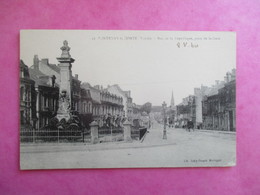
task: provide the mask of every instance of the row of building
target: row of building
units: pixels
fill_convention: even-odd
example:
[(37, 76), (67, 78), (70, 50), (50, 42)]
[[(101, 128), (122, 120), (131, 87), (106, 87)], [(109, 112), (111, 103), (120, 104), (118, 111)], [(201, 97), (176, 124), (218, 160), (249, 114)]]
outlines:
[[(51, 119), (56, 116), (59, 109), (59, 100), (61, 96), (61, 89), (64, 88), (64, 82), (61, 81), (65, 79), (69, 86), (70, 86), (66, 92), (70, 98), (70, 111), (77, 113), (81, 120), (82, 125), (86, 127), (94, 120), (100, 122), (108, 116), (113, 117), (124, 117), (131, 121), (139, 115), (140, 115), (140, 106), (138, 106), (132, 102), (131, 92), (122, 90), (119, 85), (114, 85), (105, 87), (98, 85), (92, 86), (88, 83), (80, 81), (78, 75), (72, 76), (71, 65), (65, 72), (65, 77), (62, 63), (58, 65), (49, 63), (49, 59), (39, 59), (37, 55), (35, 55), (33, 61), (33, 65), (29, 67), (21, 60), (20, 63), (20, 119), (21, 125), (30, 125), (37, 129), (42, 128), (49, 124)], [(69, 51), (69, 48), (66, 41), (63, 47)], [(57, 60), (65, 60), (64, 56), (62, 56)], [(69, 54), (66, 54), (69, 59), (73, 62)]]
[(182, 102), (176, 106), (175, 125), (179, 127), (183, 127), (187, 125), (187, 121), (191, 120), (195, 126), (195, 128), (212, 129), (217, 130), (236, 131), (236, 71), (234, 68), (231, 72), (227, 72), (225, 76), (223, 81), (216, 81), (215, 85), (210, 87), (206, 86), (202, 86), (194, 89), (194, 94), (187, 97), (183, 98)]

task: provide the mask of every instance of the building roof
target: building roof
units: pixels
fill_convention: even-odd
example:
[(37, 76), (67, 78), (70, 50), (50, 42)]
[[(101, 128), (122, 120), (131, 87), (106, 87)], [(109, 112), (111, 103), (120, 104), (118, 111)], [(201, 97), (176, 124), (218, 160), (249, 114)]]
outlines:
[(60, 67), (59, 67), (55, 64), (48, 64), (50, 68), (51, 68), (58, 73), (60, 73)]
[(49, 86), (47, 82), (47, 80), (43, 79), (41, 79), (39, 78), (47, 75), (44, 75), (41, 71), (30, 68), (29, 67), (30, 76), (32, 80), (34, 80), (36, 85), (38, 85)]
[(115, 84), (111, 86), (108, 86), (108, 88), (113, 87), (117, 88), (120, 93), (128, 98), (131, 98), (130, 91), (126, 91), (122, 90), (118, 84)]
[(49, 59), (48, 58), (44, 58), (40, 60), (40, 64), (45, 65), (49, 67), (53, 70), (58, 73), (60, 73), (60, 67), (55, 64), (51, 64), (49, 63)]
[[(39, 86), (39, 85), (42, 86), (46, 86), (50, 87), (51, 85), (49, 81), (51, 76), (46, 75), (39, 70), (33, 68), (33, 66), (32, 66), (29, 68), (30, 78), (35, 81), (35, 84)], [(56, 82), (55, 85), (56, 86), (58, 87), (59, 86)]]
[(33, 79), (30, 78), (30, 75), (28, 66), (24, 64), (24, 63), (21, 59), (20, 61), (20, 72), (23, 74), (20, 74), (20, 79), (21, 83), (28, 83), (33, 84), (35, 83)]
[(32, 65), (29, 69), (31, 76), (32, 77), (38, 78), (40, 76), (47, 76), (39, 70), (33, 68), (33, 67)]
[(26, 65), (25, 64), (22, 59), (21, 61), (20, 59), (20, 69), (23, 73), (23, 77), (29, 79), (30, 78), (29, 69), (28, 71), (28, 66)]
[(207, 95), (210, 96), (212, 96), (218, 94), (218, 90), (223, 87), (224, 87), (224, 83), (219, 83), (221, 84), (215, 85), (212, 87), (210, 89)]
[(89, 89), (97, 91), (101, 91), (100, 90), (96, 88), (91, 86), (88, 82), (83, 82), (82, 84), (81, 82), (81, 87), (85, 89)]
[(91, 97), (91, 98), (93, 102), (94, 103), (99, 104), (101, 103), (100, 96), (100, 90), (97, 89), (93, 87), (88, 83), (85, 82), (81, 84), (81, 88), (88, 90), (89, 90)]
[(90, 90), (83, 88), (81, 88), (81, 97), (84, 98), (91, 99), (91, 97)]

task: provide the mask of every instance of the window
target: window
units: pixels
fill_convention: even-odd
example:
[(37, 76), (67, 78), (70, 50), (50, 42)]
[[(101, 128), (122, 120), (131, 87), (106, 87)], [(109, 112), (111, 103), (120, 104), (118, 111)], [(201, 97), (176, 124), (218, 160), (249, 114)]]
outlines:
[(77, 111), (77, 110), (78, 105), (76, 101), (75, 103), (75, 111)]
[(21, 87), (20, 90), (20, 100), (24, 100), (24, 87)]
[(30, 89), (28, 89), (27, 92), (27, 101), (31, 101), (31, 97), (30, 99), (31, 95)]
[(57, 110), (56, 109), (55, 99), (53, 99), (53, 111)]
[(92, 112), (91, 103), (89, 103), (89, 105), (88, 112), (91, 113)]
[(83, 113), (85, 113), (85, 101), (83, 104)]
[(50, 110), (53, 110), (53, 99), (51, 97), (49, 100)]
[(47, 108), (48, 106), (48, 98), (46, 97), (44, 97), (44, 108)]
[(44, 96), (42, 95), (40, 95), (41, 101), (41, 110), (45, 109), (44, 108)]
[(24, 124), (24, 111), (20, 111), (20, 121), (21, 125)]

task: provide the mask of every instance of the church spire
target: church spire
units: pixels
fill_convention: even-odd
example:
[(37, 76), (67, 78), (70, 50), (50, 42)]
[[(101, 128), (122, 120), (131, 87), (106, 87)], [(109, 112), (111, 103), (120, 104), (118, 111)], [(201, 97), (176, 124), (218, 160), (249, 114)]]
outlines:
[(172, 90), (171, 102), (170, 106), (172, 107), (170, 108), (174, 108), (175, 104), (174, 103), (173, 91)]

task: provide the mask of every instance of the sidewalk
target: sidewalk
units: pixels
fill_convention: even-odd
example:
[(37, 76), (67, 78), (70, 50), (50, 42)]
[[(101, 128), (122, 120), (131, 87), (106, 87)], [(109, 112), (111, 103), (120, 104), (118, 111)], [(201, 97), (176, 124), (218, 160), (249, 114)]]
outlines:
[(199, 129), (195, 129), (195, 131), (208, 132), (212, 133), (216, 133), (231, 134), (236, 134), (236, 132), (235, 131), (231, 131), (217, 130), (213, 130)]
[(148, 132), (143, 142), (143, 144), (148, 145), (165, 145), (174, 144), (174, 140), (172, 138), (172, 129), (167, 128), (166, 130), (167, 134), (167, 139), (163, 139), (163, 126), (159, 124), (155, 124), (157, 125), (148, 130)]

